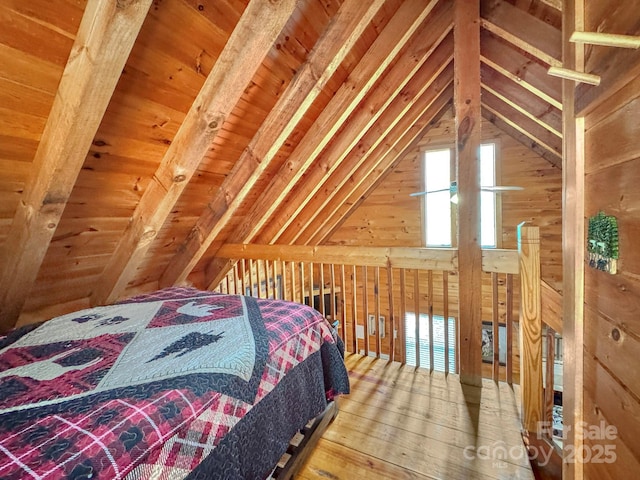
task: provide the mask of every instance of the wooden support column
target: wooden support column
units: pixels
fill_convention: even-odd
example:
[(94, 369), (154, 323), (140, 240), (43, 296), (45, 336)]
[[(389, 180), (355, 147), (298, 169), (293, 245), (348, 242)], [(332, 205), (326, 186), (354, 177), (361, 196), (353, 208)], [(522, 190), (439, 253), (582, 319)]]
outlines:
[[(585, 204), (584, 172), (585, 168), (584, 135), (584, 117), (576, 118), (576, 84), (569, 80), (563, 80), (563, 163), (562, 167), (563, 181), (562, 227), (563, 277), (563, 409), (563, 418), (565, 437), (563, 444), (565, 458), (573, 458), (572, 453), (581, 451), (584, 440), (581, 435), (576, 435), (575, 425), (583, 421), (584, 337), (584, 312)], [(569, 41), (571, 33), (584, 30), (584, 0), (567, 0), (563, 7), (563, 65), (571, 69), (584, 70), (584, 48)], [(580, 480), (584, 478), (583, 463), (563, 461), (563, 478)]]
[(5, 268), (0, 273), (0, 332), (13, 327), (35, 282), (50, 242), (55, 232), (75, 183), (134, 43), (152, 2), (148, 0), (121, 2), (90, 0), (87, 5), (35, 156), (32, 169), (35, 174), (27, 182), (0, 259)]
[(461, 382), (470, 385), (482, 385), (481, 360), (481, 310), (482, 306), (481, 291), (482, 260), (480, 242), (480, 225), (479, 148), (481, 140), (480, 69), (480, 31), (479, 2), (471, 2), (467, 0), (456, 0), (454, 10), (454, 101), (457, 169), (457, 182), (459, 195), (458, 214), (459, 280), (460, 289), (459, 300), (460, 324), (459, 328), (460, 376)]
[(535, 227), (527, 227), (520, 223), (518, 227), (518, 249), (520, 256), (521, 299), (520, 312), (520, 380), (522, 400), (522, 420), (523, 428), (532, 435), (537, 433), (542, 420), (543, 404), (542, 340), (541, 297), (540, 261), (539, 229)]

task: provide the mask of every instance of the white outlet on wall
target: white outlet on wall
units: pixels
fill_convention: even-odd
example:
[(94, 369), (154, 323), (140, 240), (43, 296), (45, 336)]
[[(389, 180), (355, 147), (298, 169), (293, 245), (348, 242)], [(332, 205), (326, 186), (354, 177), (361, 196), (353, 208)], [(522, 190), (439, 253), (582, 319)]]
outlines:
[(376, 328), (375, 315), (370, 314), (369, 316), (368, 314), (368, 334), (371, 335), (375, 335), (376, 333)]

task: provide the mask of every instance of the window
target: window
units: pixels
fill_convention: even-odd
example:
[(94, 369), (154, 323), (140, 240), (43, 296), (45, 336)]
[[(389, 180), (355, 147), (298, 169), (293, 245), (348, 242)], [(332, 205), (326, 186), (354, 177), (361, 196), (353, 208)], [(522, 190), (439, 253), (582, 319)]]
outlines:
[[(454, 181), (453, 148), (444, 148), (424, 152), (424, 182), (426, 194), (424, 196), (424, 219), (425, 243), (427, 247), (451, 247), (455, 232), (452, 228), (456, 211), (456, 189)], [(481, 246), (488, 248), (497, 248), (497, 204), (495, 192), (487, 191), (481, 191)], [(480, 151), (480, 179), (481, 187), (490, 187), (496, 185), (496, 143), (481, 144)]]

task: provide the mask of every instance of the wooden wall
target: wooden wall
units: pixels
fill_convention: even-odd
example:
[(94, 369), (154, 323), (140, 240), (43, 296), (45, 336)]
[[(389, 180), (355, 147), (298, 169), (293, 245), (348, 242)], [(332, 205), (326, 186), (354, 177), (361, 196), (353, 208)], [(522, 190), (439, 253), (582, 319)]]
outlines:
[[(585, 116), (585, 217), (593, 216), (601, 210), (618, 218), (620, 256), (617, 275), (611, 275), (585, 266), (584, 317), (584, 421), (589, 425), (599, 425), (601, 421), (615, 429), (615, 438), (586, 440), (592, 454), (597, 451), (596, 445), (613, 445), (613, 462), (587, 462), (584, 467), (585, 479), (631, 478), (640, 468), (640, 377), (637, 372), (640, 355), (640, 252), (639, 246), (640, 227), (640, 124), (638, 120), (640, 111), (640, 55), (635, 53), (635, 63), (617, 64), (616, 76), (623, 79), (635, 65), (636, 72), (623, 88), (616, 91), (612, 88), (602, 93), (609, 97)], [(586, 11), (587, 26), (601, 25), (606, 19), (617, 27), (616, 31), (624, 31), (622, 23), (633, 21), (638, 35), (638, 14), (640, 2), (619, 2), (618, 13), (623, 13), (625, 8), (634, 8), (635, 19), (631, 20), (628, 15), (609, 19), (611, 9), (604, 11), (592, 5)], [(600, 46), (589, 50), (587, 65), (596, 71), (605, 63), (604, 54), (609, 53), (609, 63), (613, 55), (632, 54)]]

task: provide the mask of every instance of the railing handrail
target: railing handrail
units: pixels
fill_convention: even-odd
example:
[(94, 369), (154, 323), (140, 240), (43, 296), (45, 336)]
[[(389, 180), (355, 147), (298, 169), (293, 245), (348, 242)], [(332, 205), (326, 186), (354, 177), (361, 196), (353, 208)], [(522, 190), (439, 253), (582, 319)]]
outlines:
[[(328, 245), (316, 246), (282, 245), (232, 244), (224, 244), (217, 253), (218, 257), (231, 259), (248, 258), (265, 260), (325, 263), (374, 267), (415, 268), (438, 271), (457, 271), (457, 262), (458, 250), (454, 248), (392, 247), (352, 246), (334, 246)], [(482, 249), (483, 271), (491, 273), (519, 273), (519, 259), (517, 250), (499, 249)]]

